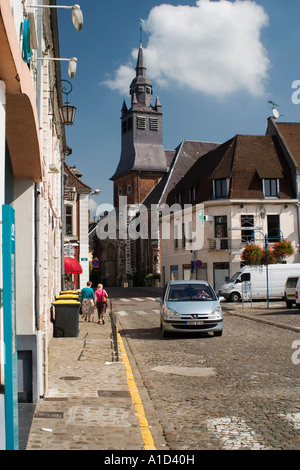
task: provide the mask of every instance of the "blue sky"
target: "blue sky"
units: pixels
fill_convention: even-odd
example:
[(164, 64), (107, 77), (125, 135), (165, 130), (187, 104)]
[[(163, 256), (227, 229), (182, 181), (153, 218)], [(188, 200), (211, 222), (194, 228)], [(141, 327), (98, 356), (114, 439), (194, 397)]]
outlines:
[[(300, 31), (299, 27), (300, 9), (300, 0), (213, 1), (209, 0), (170, 1), (162, 2), (151, 0), (115, 0), (108, 2), (97, 0), (78, 0), (84, 16), (84, 27), (79, 33), (73, 27), (68, 10), (58, 10), (61, 58), (78, 58), (76, 77), (71, 80), (73, 90), (69, 97), (70, 103), (78, 107), (74, 126), (66, 128), (67, 142), (74, 152), (66, 161), (71, 166), (75, 165), (83, 174), (83, 181), (93, 188), (102, 190), (100, 195), (94, 198), (95, 204), (113, 203), (113, 183), (109, 180), (119, 163), (121, 144), (120, 119), (123, 100), (130, 106), (129, 86), (135, 75), (135, 55), (140, 39), (140, 19), (144, 19), (142, 36), (148, 76), (152, 82), (154, 91), (153, 102), (158, 95), (162, 105), (164, 144), (164, 149), (174, 149), (184, 140), (224, 142), (237, 134), (264, 134), (267, 126), (267, 118), (272, 115), (272, 106), (267, 102), (272, 99), (278, 106), (281, 116), (278, 122), (300, 122), (300, 105), (292, 103), (292, 83), (300, 79), (299, 58)], [(61, 62), (62, 78), (69, 80), (66, 62)], [(72, 4), (57, 0), (58, 5)]]

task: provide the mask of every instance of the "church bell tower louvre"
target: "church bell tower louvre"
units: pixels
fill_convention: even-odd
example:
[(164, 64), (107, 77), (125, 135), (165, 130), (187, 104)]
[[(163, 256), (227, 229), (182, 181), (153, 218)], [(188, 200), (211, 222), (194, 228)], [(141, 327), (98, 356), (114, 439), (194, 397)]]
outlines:
[(114, 183), (114, 203), (116, 210), (119, 206), (119, 196), (127, 196), (127, 204), (141, 204), (145, 198), (160, 179), (167, 171), (167, 165), (165, 153), (163, 146), (162, 117), (162, 113), (160, 101), (157, 97), (154, 106), (151, 104), (153, 89), (151, 81), (147, 78), (142, 43), (140, 43), (138, 54), (136, 69), (136, 76), (132, 81), (130, 85), (131, 106), (129, 110), (124, 99), (121, 114), (121, 154), (119, 163), (115, 173), (111, 178)]

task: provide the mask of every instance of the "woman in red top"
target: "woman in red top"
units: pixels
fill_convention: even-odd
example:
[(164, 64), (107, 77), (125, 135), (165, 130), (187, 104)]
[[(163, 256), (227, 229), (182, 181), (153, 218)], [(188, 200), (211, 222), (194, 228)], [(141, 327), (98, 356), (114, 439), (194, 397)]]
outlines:
[(103, 325), (105, 323), (104, 319), (104, 315), (106, 311), (107, 303), (107, 299), (108, 295), (102, 284), (98, 284), (97, 289), (95, 292), (95, 306), (97, 307), (98, 315), (98, 323), (99, 325), (101, 320)]

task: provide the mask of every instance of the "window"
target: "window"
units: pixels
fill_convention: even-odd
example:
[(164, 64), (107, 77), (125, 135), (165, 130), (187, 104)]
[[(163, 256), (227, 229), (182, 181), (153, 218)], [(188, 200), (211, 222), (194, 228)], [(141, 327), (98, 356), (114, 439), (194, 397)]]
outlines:
[(268, 240), (270, 243), (274, 243), (281, 240), (280, 222), (280, 218), (279, 215), (267, 215), (268, 236)]
[[(254, 227), (254, 216), (252, 215), (241, 215), (241, 227), (243, 228), (250, 227)], [(250, 242), (253, 234), (253, 230), (249, 230), (243, 229), (245, 230), (241, 230), (241, 242), (244, 243)]]
[(127, 187), (127, 193), (129, 196), (132, 192), (132, 186), (129, 184)]
[(215, 238), (227, 238), (227, 216), (216, 216), (215, 219)]
[(178, 280), (178, 265), (171, 265), (170, 268), (170, 277), (171, 281), (176, 280)]
[(214, 180), (214, 197), (217, 199), (223, 198), (227, 198), (228, 192), (228, 186), (227, 179), (223, 178), (222, 179), (218, 179)]
[(118, 188), (118, 195), (121, 196), (122, 194), (122, 188)]
[(65, 208), (65, 214), (66, 230), (66, 234), (71, 235), (72, 235), (72, 226), (73, 216), (72, 218), (73, 207), (69, 205), (66, 205)]
[(159, 122), (157, 118), (150, 118), (149, 120), (150, 126), (150, 130), (154, 131), (158, 131), (159, 129)]
[(220, 242), (220, 249), (228, 249), (228, 245), (227, 224), (227, 216), (216, 216), (215, 219), (215, 238), (221, 239)]
[(174, 248), (178, 248), (178, 236), (179, 238), (178, 231), (178, 227), (176, 224), (174, 227)]
[(181, 206), (182, 200), (182, 193), (177, 193), (175, 196), (175, 200), (176, 204), (180, 204)]
[(189, 189), (189, 203), (192, 204), (195, 202), (196, 194), (196, 186), (194, 186)]
[(183, 272), (183, 276), (182, 279), (185, 280), (190, 280), (191, 271), (191, 267), (190, 264), (184, 264), (182, 267)]
[(139, 93), (143, 93), (144, 91), (144, 86), (138, 86), (138, 91)]
[(146, 118), (144, 117), (139, 117), (138, 115), (137, 120), (137, 127), (138, 129), (142, 129), (145, 130), (146, 128)]
[(185, 233), (184, 222), (182, 225), (182, 247), (185, 248), (186, 246), (186, 238)]
[(263, 192), (265, 197), (279, 197), (279, 180), (277, 179), (263, 179)]

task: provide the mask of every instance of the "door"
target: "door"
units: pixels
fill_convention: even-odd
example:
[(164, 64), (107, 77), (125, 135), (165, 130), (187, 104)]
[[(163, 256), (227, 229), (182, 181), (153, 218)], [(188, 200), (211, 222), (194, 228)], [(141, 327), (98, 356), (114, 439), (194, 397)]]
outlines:
[(213, 264), (214, 284), (214, 288), (216, 293), (218, 294), (219, 289), (222, 284), (228, 279), (229, 275), (229, 263), (215, 263)]

